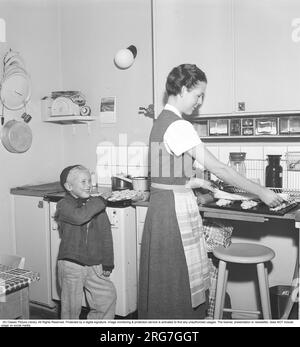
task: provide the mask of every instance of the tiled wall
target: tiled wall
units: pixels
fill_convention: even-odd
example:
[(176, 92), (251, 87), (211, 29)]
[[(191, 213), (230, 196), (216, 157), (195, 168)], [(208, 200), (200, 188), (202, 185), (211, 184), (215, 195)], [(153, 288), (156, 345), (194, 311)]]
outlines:
[[(283, 168), (283, 187), (291, 189), (300, 189), (300, 171), (289, 171), (286, 164), (286, 152), (300, 152), (300, 145), (293, 143), (230, 143), (206, 144), (207, 148), (221, 161), (228, 164), (230, 152), (246, 152), (246, 163), (247, 177), (251, 179), (259, 179), (262, 185), (265, 181), (265, 168), (267, 164), (266, 158), (268, 154), (278, 154), (282, 155), (281, 165)], [(143, 145), (139, 146), (111, 146), (99, 145), (97, 148), (97, 180), (99, 185), (111, 185), (111, 176), (118, 174), (137, 176), (148, 176), (149, 171), (148, 164), (148, 146)]]
[(97, 169), (96, 167), (98, 185), (111, 185), (111, 176), (118, 175), (129, 175), (134, 177), (141, 176), (148, 176), (148, 146), (144, 146), (98, 146), (97, 149)]
[(265, 143), (229, 143), (207, 144), (207, 148), (221, 161), (228, 164), (229, 160), (229, 152), (246, 152), (246, 161), (247, 177), (251, 179), (259, 179), (261, 184), (264, 184), (265, 178), (265, 168), (267, 164), (267, 154), (277, 154), (282, 155), (281, 161), (281, 165), (283, 169), (283, 187), (291, 189), (300, 189), (300, 171), (289, 171), (286, 164), (286, 152), (300, 152), (300, 145), (293, 143), (275, 143), (267, 142)]

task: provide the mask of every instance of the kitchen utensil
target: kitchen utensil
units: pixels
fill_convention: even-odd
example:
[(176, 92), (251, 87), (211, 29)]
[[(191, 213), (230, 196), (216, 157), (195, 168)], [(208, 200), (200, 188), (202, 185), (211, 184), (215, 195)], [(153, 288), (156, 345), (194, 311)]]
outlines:
[(149, 179), (146, 177), (133, 177), (132, 180), (133, 190), (138, 191), (149, 191)]
[(246, 170), (245, 161), (246, 153), (244, 152), (231, 152), (229, 155), (229, 166), (230, 166), (244, 177), (246, 176)]
[(281, 165), (280, 164), (281, 155), (267, 155), (268, 157), (268, 165), (266, 168), (266, 179), (265, 183), (266, 187), (276, 187), (281, 188), (282, 186), (282, 175), (283, 169)]
[(31, 94), (31, 84), (30, 80), (29, 75), (22, 70), (14, 69), (4, 76), (1, 85), (0, 96), (2, 104), (8, 109), (13, 110), (18, 110), (24, 107), (28, 102), (30, 98)]
[(14, 120), (10, 120), (3, 126), (1, 139), (2, 143), (7, 150), (13, 153), (21, 153), (26, 152), (30, 148), (32, 141), (32, 132), (30, 128), (26, 123)]
[(205, 180), (200, 178), (194, 178), (188, 183), (187, 183), (186, 187), (195, 189), (196, 188), (203, 188), (208, 190), (211, 191), (216, 199), (220, 199), (233, 200), (231, 201), (237, 200), (241, 201), (246, 200), (250, 200), (259, 199), (256, 195), (248, 193), (241, 193), (237, 194), (233, 193), (229, 193), (218, 189), (218, 187), (214, 182)]
[(286, 153), (287, 169), (289, 171), (300, 171), (300, 152), (288, 152)]
[(118, 190), (132, 189), (132, 182), (131, 180), (126, 178), (122, 176), (112, 176), (111, 179), (112, 185), (112, 189), (113, 191)]
[(214, 197), (217, 199), (224, 199), (234, 201), (242, 201), (251, 200), (255, 200), (260, 199), (256, 195), (248, 193), (241, 193), (237, 194), (225, 192), (226, 191), (216, 190), (214, 193)]
[(53, 117), (57, 116), (76, 115), (80, 115), (80, 107), (69, 98), (67, 97), (57, 97), (53, 102), (51, 108), (51, 114)]
[(202, 205), (204, 206), (226, 210), (238, 211), (243, 212), (252, 213), (265, 214), (282, 216), (285, 214), (298, 206), (298, 203), (294, 201), (289, 203), (286, 203), (284, 207), (282, 209), (278, 210), (274, 210), (270, 209), (267, 205), (261, 202), (256, 206), (252, 208), (246, 210), (242, 209), (240, 201), (235, 201), (231, 204), (226, 206), (218, 206), (215, 201)]

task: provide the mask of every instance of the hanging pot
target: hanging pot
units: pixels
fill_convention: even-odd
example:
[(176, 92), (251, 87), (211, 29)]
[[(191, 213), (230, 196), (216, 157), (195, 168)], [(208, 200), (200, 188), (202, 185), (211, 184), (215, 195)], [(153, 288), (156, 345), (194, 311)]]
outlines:
[(32, 141), (32, 132), (30, 128), (26, 123), (14, 120), (10, 120), (3, 126), (2, 131), (1, 141), (4, 146), (9, 152), (16, 153), (22, 153), (27, 151), (31, 147)]

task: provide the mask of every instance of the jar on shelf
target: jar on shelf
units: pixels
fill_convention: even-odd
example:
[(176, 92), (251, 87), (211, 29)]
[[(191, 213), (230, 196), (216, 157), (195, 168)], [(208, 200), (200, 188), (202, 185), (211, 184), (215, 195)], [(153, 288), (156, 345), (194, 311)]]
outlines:
[(265, 179), (265, 183), (266, 187), (271, 187), (282, 188), (282, 175), (283, 169), (281, 165), (280, 166), (281, 155), (267, 155), (268, 159), (268, 164), (266, 168)]
[(235, 170), (240, 174), (245, 177), (246, 177), (246, 167), (245, 163), (246, 153), (244, 152), (230, 152), (229, 157), (229, 166), (233, 168)]

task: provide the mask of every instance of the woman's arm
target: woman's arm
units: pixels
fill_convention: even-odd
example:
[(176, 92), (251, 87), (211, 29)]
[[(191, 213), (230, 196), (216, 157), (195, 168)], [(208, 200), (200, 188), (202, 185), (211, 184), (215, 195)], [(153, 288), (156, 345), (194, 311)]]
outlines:
[(274, 207), (283, 202), (283, 199), (277, 194), (272, 191), (249, 180), (242, 176), (238, 172), (227, 165), (221, 162), (209, 151), (206, 148), (203, 144), (201, 144), (188, 151), (188, 154), (192, 156), (195, 160), (219, 178), (225, 182), (247, 191), (253, 194), (258, 195), (263, 202), (272, 207)]

